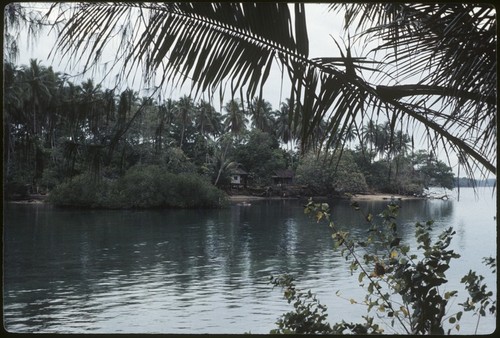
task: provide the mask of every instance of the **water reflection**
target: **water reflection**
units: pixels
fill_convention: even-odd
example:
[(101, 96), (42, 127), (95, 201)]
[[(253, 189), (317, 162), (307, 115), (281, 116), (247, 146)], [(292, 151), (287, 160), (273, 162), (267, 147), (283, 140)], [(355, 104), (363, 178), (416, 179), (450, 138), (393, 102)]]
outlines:
[[(343, 307), (334, 296), (336, 290), (357, 292), (343, 258), (332, 249), (329, 227), (316, 223), (303, 214), (303, 201), (265, 201), (254, 203), (249, 207), (232, 206), (222, 210), (87, 211), (56, 209), (46, 206), (6, 205), (4, 224), (4, 314), (6, 329), (17, 332), (81, 332), (240, 333), (248, 331), (266, 333), (272, 328), (278, 315), (289, 310), (288, 305), (268, 283), (270, 274), (292, 273), (299, 279), (301, 287), (314, 289), (325, 303)], [(415, 221), (436, 220), (435, 229), (440, 231), (454, 221), (455, 209), (453, 201), (402, 201), (400, 213), (401, 231), (405, 241), (412, 242)], [(331, 204), (335, 223), (350, 230), (356, 236), (365, 236), (368, 226), (361, 214), (352, 212), (348, 202), (336, 201)], [(388, 202), (369, 202), (362, 204), (362, 212), (379, 213)], [(461, 236), (467, 236), (467, 230)]]

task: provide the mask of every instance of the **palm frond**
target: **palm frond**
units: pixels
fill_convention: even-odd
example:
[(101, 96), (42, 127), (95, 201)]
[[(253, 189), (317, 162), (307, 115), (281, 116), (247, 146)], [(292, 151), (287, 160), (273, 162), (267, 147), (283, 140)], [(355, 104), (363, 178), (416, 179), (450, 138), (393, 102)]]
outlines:
[[(438, 140), (465, 159), (470, 158), (495, 173), (496, 151), (496, 96), (496, 17), (493, 7), (486, 5), (450, 4), (343, 4), (331, 6), (332, 10), (345, 9), (346, 27), (356, 25), (359, 35), (382, 42), (372, 53), (386, 53), (376, 68), (370, 67), (371, 61), (364, 57), (352, 57), (350, 43), (342, 48), (336, 41), (340, 56), (327, 56), (323, 58), (309, 58), (305, 8), (303, 4), (268, 3), (86, 3), (79, 5), (61, 31), (56, 47), (66, 55), (82, 60), (88, 68), (97, 63), (102, 52), (117, 33), (123, 38), (114, 65), (123, 65), (123, 77), (142, 67), (148, 80), (160, 72), (162, 83), (170, 82), (180, 86), (190, 79), (195, 95), (206, 90), (214, 92), (230, 86), (232, 95), (246, 87), (247, 98), (253, 98), (267, 80), (273, 62), (277, 61), (291, 82), (290, 105), (290, 125), (300, 129), (302, 146), (306, 147), (320, 126), (326, 122), (326, 131), (321, 138), (323, 146), (338, 147), (343, 144), (334, 136), (352, 127), (357, 120), (384, 115), (394, 128), (396, 120), (408, 118), (424, 125), (428, 137)], [(366, 72), (379, 72), (379, 82), (371, 83), (363, 78)], [(289, 11), (293, 5), (294, 15)]]
[(487, 170), (496, 173), (496, 121), (497, 103), (496, 52), (496, 13), (493, 6), (486, 4), (477, 5), (467, 4), (399, 4), (349, 4), (331, 5), (332, 10), (344, 9), (346, 13), (346, 27), (354, 26), (361, 36), (369, 40), (377, 39), (382, 42), (373, 52), (385, 54), (379, 67), (380, 74), (396, 74), (390, 82), (388, 77), (381, 77), (380, 82), (375, 84), (380, 99), (391, 104), (393, 108), (407, 107), (400, 112), (422, 123), (437, 137), (443, 140), (447, 147), (460, 149), (470, 157), (482, 164)]

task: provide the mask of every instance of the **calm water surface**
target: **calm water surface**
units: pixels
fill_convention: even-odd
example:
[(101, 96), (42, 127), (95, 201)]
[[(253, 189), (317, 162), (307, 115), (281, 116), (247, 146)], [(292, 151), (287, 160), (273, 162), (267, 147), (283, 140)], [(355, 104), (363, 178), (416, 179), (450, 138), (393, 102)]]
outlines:
[[(289, 273), (296, 276), (298, 287), (316, 292), (320, 301), (328, 306), (329, 319), (331, 323), (342, 320), (359, 322), (366, 311), (362, 305), (351, 305), (347, 299), (353, 298), (362, 301), (365, 294), (358, 286), (357, 276), (351, 276), (345, 261), (333, 250), (328, 227), (311, 221), (303, 213), (303, 202), (294, 200), (254, 202), (249, 208), (235, 205), (223, 210), (88, 211), (59, 209), (42, 205), (22, 205), (4, 204), (4, 304), (4, 327), (11, 332), (112, 333), (265, 333), (274, 328), (279, 315), (292, 309), (282, 297), (282, 292), (268, 284), (270, 275)], [(402, 201), (399, 222), (404, 243), (414, 244), (414, 222), (435, 219), (433, 235), (452, 225), (457, 232), (452, 245), (463, 257), (453, 261), (446, 290), (464, 290), (458, 280), (471, 269), (485, 276), (487, 286), (496, 291), (496, 276), (481, 263), (483, 256), (496, 256), (496, 199), (489, 190), (480, 190), (476, 198), (470, 189), (462, 189), (460, 200), (434, 200)], [(360, 215), (352, 212), (347, 201), (333, 202), (334, 219), (356, 236), (364, 236), (367, 230)], [(463, 316), (460, 334), (474, 333), (477, 317)], [(478, 333), (491, 333), (495, 328), (495, 318), (481, 318)], [(378, 214), (387, 202), (362, 202), (362, 210)], [(466, 299), (463, 292), (456, 304)], [(393, 333), (389, 324), (385, 332)]]

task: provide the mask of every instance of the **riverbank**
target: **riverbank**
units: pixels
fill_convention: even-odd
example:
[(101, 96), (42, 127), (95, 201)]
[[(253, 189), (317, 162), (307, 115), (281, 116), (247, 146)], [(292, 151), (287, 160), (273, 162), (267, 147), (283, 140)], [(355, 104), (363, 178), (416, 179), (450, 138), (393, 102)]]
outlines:
[(378, 201), (389, 200), (387, 201), (394, 200), (416, 200), (425, 199), (428, 197), (420, 196), (411, 196), (392, 194), (372, 193), (374, 194), (353, 194), (350, 198), (351, 200), (356, 201)]
[[(353, 194), (348, 197), (346, 197), (354, 201), (380, 201), (385, 200), (389, 201), (393, 199), (398, 200), (409, 200), (424, 199), (427, 197), (410, 196), (400, 195), (396, 195), (377, 193), (371, 194)], [(274, 200), (293, 199), (297, 199), (297, 197), (287, 197), (273, 196), (267, 197), (248, 195), (228, 195), (229, 202), (236, 203), (256, 201), (263, 200)], [(40, 204), (45, 203), (48, 196), (46, 195), (30, 195), (29, 198), (16, 200), (8, 200), (7, 203), (22, 204)], [(324, 197), (316, 197), (316, 199), (324, 199)]]
[(21, 198), (12, 199), (6, 200), (6, 202), (16, 204), (41, 204), (45, 203), (48, 197), (48, 195), (36, 194), (30, 194), (29, 196)]
[(229, 195), (228, 198), (230, 202), (238, 203), (241, 202), (246, 202), (264, 200), (275, 200), (294, 199), (298, 199), (295, 197), (287, 197), (273, 196), (267, 197), (248, 195)]
[[(393, 194), (373, 193), (371, 194), (358, 194), (346, 195), (345, 198), (355, 201), (382, 201), (386, 200), (389, 201), (393, 199), (397, 201), (406, 200), (416, 200), (425, 199), (428, 197), (420, 196), (410, 196)], [(232, 195), (227, 197), (229, 197), (229, 201), (234, 203), (255, 201), (262, 200), (273, 200), (292, 199), (296, 199), (299, 197), (280, 197), (278, 196), (264, 197), (248, 195)], [(324, 199), (327, 197), (321, 196), (317, 196), (312, 199)], [(307, 197), (301, 197), (304, 198), (309, 198)]]

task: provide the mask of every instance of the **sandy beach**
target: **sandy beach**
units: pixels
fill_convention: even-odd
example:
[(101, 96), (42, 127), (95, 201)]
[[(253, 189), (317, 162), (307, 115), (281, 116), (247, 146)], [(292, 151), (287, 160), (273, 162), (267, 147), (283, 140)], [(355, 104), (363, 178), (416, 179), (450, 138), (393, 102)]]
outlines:
[(232, 202), (247, 202), (261, 200), (273, 200), (292, 199), (297, 199), (294, 197), (282, 197), (276, 196), (266, 197), (247, 195), (230, 195), (229, 197), (229, 201)]
[[(372, 194), (354, 194), (349, 196), (345, 198), (349, 198), (354, 201), (382, 201), (386, 200), (389, 201), (392, 199), (399, 200), (406, 200), (425, 199), (425, 197), (409, 196), (401, 195), (393, 194), (395, 195), (387, 194), (381, 194), (376, 193)], [(246, 202), (259, 200), (282, 199), (291, 199), (289, 198), (283, 198), (278, 196), (270, 197), (265, 197), (246, 195), (233, 195), (228, 197), (231, 202)], [(324, 197), (315, 197), (318, 199), (324, 199)], [(303, 198), (309, 198), (304, 196)]]
[(379, 201), (386, 200), (390, 201), (391, 199), (400, 200), (408, 200), (425, 199), (425, 197), (411, 196), (400, 195), (394, 194), (378, 194), (374, 193), (376, 194), (354, 194), (351, 196), (351, 200), (356, 201)]
[[(383, 194), (376, 194), (354, 194), (350, 196), (350, 199), (354, 201), (380, 201), (385, 200), (389, 201), (393, 198), (396, 200), (406, 200), (423, 199), (426, 197), (419, 197), (399, 195)], [(271, 200), (278, 199), (276, 200), (287, 199), (297, 199), (297, 197), (287, 197), (283, 198), (278, 196), (266, 197), (247, 195), (229, 195), (229, 201), (232, 202), (237, 203), (254, 201), (263, 200)], [(41, 198), (38, 196), (28, 199), (22, 200), (8, 201), (9, 203), (22, 204), (38, 204), (45, 203), (45, 196)], [(315, 197), (318, 199), (324, 199), (324, 197)], [(303, 198), (307, 199), (308, 197), (304, 196)]]

